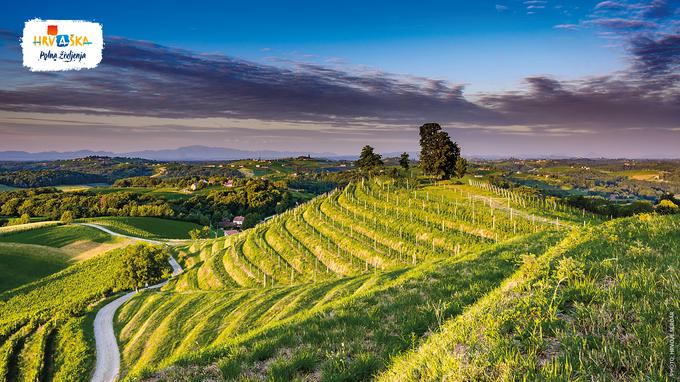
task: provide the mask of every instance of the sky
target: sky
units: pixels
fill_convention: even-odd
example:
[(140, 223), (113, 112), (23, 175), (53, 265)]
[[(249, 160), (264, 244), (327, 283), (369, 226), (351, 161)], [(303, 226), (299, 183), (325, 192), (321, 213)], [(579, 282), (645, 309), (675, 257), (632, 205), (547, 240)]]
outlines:
[[(121, 152), (198, 145), (255, 150), (307, 151), (355, 154), (367, 143), (382, 152), (418, 151), (418, 127), (427, 122), (438, 122), (460, 145), (465, 156), (680, 157), (680, 0), (608, 1), (501, 0), (491, 1), (193, 2), (162, 2), (12, 2), (0, 15), (0, 150), (63, 151), (86, 149)], [(104, 26), (105, 52), (99, 68), (79, 71), (38, 73), (23, 68), (19, 38), (25, 21), (35, 18), (97, 21)]]

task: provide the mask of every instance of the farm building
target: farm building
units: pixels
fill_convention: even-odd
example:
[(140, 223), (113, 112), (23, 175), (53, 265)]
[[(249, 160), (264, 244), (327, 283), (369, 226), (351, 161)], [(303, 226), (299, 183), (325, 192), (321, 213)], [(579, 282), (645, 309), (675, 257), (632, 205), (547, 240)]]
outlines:
[(244, 216), (236, 216), (235, 218), (234, 216), (233, 222), (235, 225), (239, 227), (242, 226), (243, 222), (244, 222), (245, 218)]

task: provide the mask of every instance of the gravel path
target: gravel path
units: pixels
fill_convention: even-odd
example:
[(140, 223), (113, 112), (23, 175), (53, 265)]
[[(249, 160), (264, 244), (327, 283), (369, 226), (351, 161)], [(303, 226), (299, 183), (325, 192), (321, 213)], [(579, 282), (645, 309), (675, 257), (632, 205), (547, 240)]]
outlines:
[[(91, 382), (111, 382), (116, 380), (120, 370), (120, 354), (113, 327), (113, 319), (118, 308), (134, 296), (138, 292), (134, 291), (126, 294), (118, 298), (101, 308), (96, 315), (94, 322), (94, 333), (96, 344), (96, 366)], [(80, 223), (80, 224), (101, 230), (114, 236), (124, 237), (146, 242), (153, 244), (161, 244), (160, 241), (146, 239), (134, 237), (117, 233), (99, 225), (88, 223)], [(183, 269), (171, 255), (169, 261), (173, 269), (173, 276), (179, 275)], [(167, 283), (167, 280), (161, 283), (142, 289), (158, 289)]]

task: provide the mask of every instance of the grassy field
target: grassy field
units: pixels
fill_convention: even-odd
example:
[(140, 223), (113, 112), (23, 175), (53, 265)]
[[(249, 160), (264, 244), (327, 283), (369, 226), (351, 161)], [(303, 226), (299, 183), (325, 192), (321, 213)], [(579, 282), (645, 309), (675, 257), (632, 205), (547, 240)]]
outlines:
[(576, 231), (544, 255), (525, 263), (520, 271), (504, 282), (501, 288), (491, 293), (461, 316), (448, 322), (440, 331), (414, 350), (400, 357), (378, 379), (382, 381), (461, 380), (591, 380), (669, 380), (669, 326), (673, 326), (674, 314), (680, 307), (680, 273), (680, 219), (676, 217), (642, 216), (613, 221), (597, 227)]
[(0, 293), (20, 286), (59, 271), (67, 267), (71, 262), (71, 256), (64, 251), (54, 248), (44, 246), (12, 243), (0, 242)]
[(3, 235), (10, 234), (18, 232), (35, 230), (36, 229), (56, 226), (60, 224), (58, 221), (36, 221), (31, 223), (15, 225), (8, 226), (4, 226), (0, 227), (0, 236)]
[(117, 187), (108, 186), (104, 187), (98, 187), (87, 190), (93, 192), (100, 194), (106, 194), (118, 192), (127, 192), (141, 194), (148, 194), (154, 196), (159, 196), (169, 200), (174, 200), (192, 197), (191, 193), (185, 192), (179, 189), (168, 187), (162, 188), (140, 187)]
[(126, 235), (150, 239), (189, 239), (188, 232), (193, 229), (202, 227), (196, 224), (188, 222), (151, 217), (100, 217), (98, 218), (81, 219), (84, 222), (93, 223), (107, 228), (112, 231)]
[(76, 225), (63, 225), (11, 233), (0, 235), (0, 242), (8, 242), (39, 245), (60, 248), (83, 240), (98, 243), (103, 243), (113, 240), (110, 235), (94, 228)]
[(95, 189), (102, 187), (108, 187), (109, 185), (105, 183), (89, 183), (91, 184), (68, 185), (62, 185), (54, 187), (65, 192), (69, 192), (86, 191), (88, 190), (92, 191), (96, 191)]
[(115, 238), (99, 230), (88, 227), (73, 225), (49, 226), (0, 234), (0, 288), (1, 292), (26, 284), (61, 270), (77, 262), (127, 244), (128, 241)]

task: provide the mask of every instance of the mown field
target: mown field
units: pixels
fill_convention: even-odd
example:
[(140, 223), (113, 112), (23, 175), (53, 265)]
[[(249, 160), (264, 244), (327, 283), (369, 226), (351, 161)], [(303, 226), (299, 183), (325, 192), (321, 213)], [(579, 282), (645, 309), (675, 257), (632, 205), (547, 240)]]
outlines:
[(103, 232), (93, 228), (75, 225), (68, 225), (56, 226), (52, 224), (29, 224), (22, 226), (6, 227), (15, 229), (0, 234), (0, 293), (39, 279), (59, 271), (77, 262), (126, 244), (126, 241), (114, 238)]
[(151, 217), (99, 217), (95, 218), (80, 219), (83, 222), (97, 224), (117, 233), (130, 236), (139, 237), (147, 239), (188, 239), (190, 230), (202, 227), (193, 223), (183, 221), (166, 219)]

